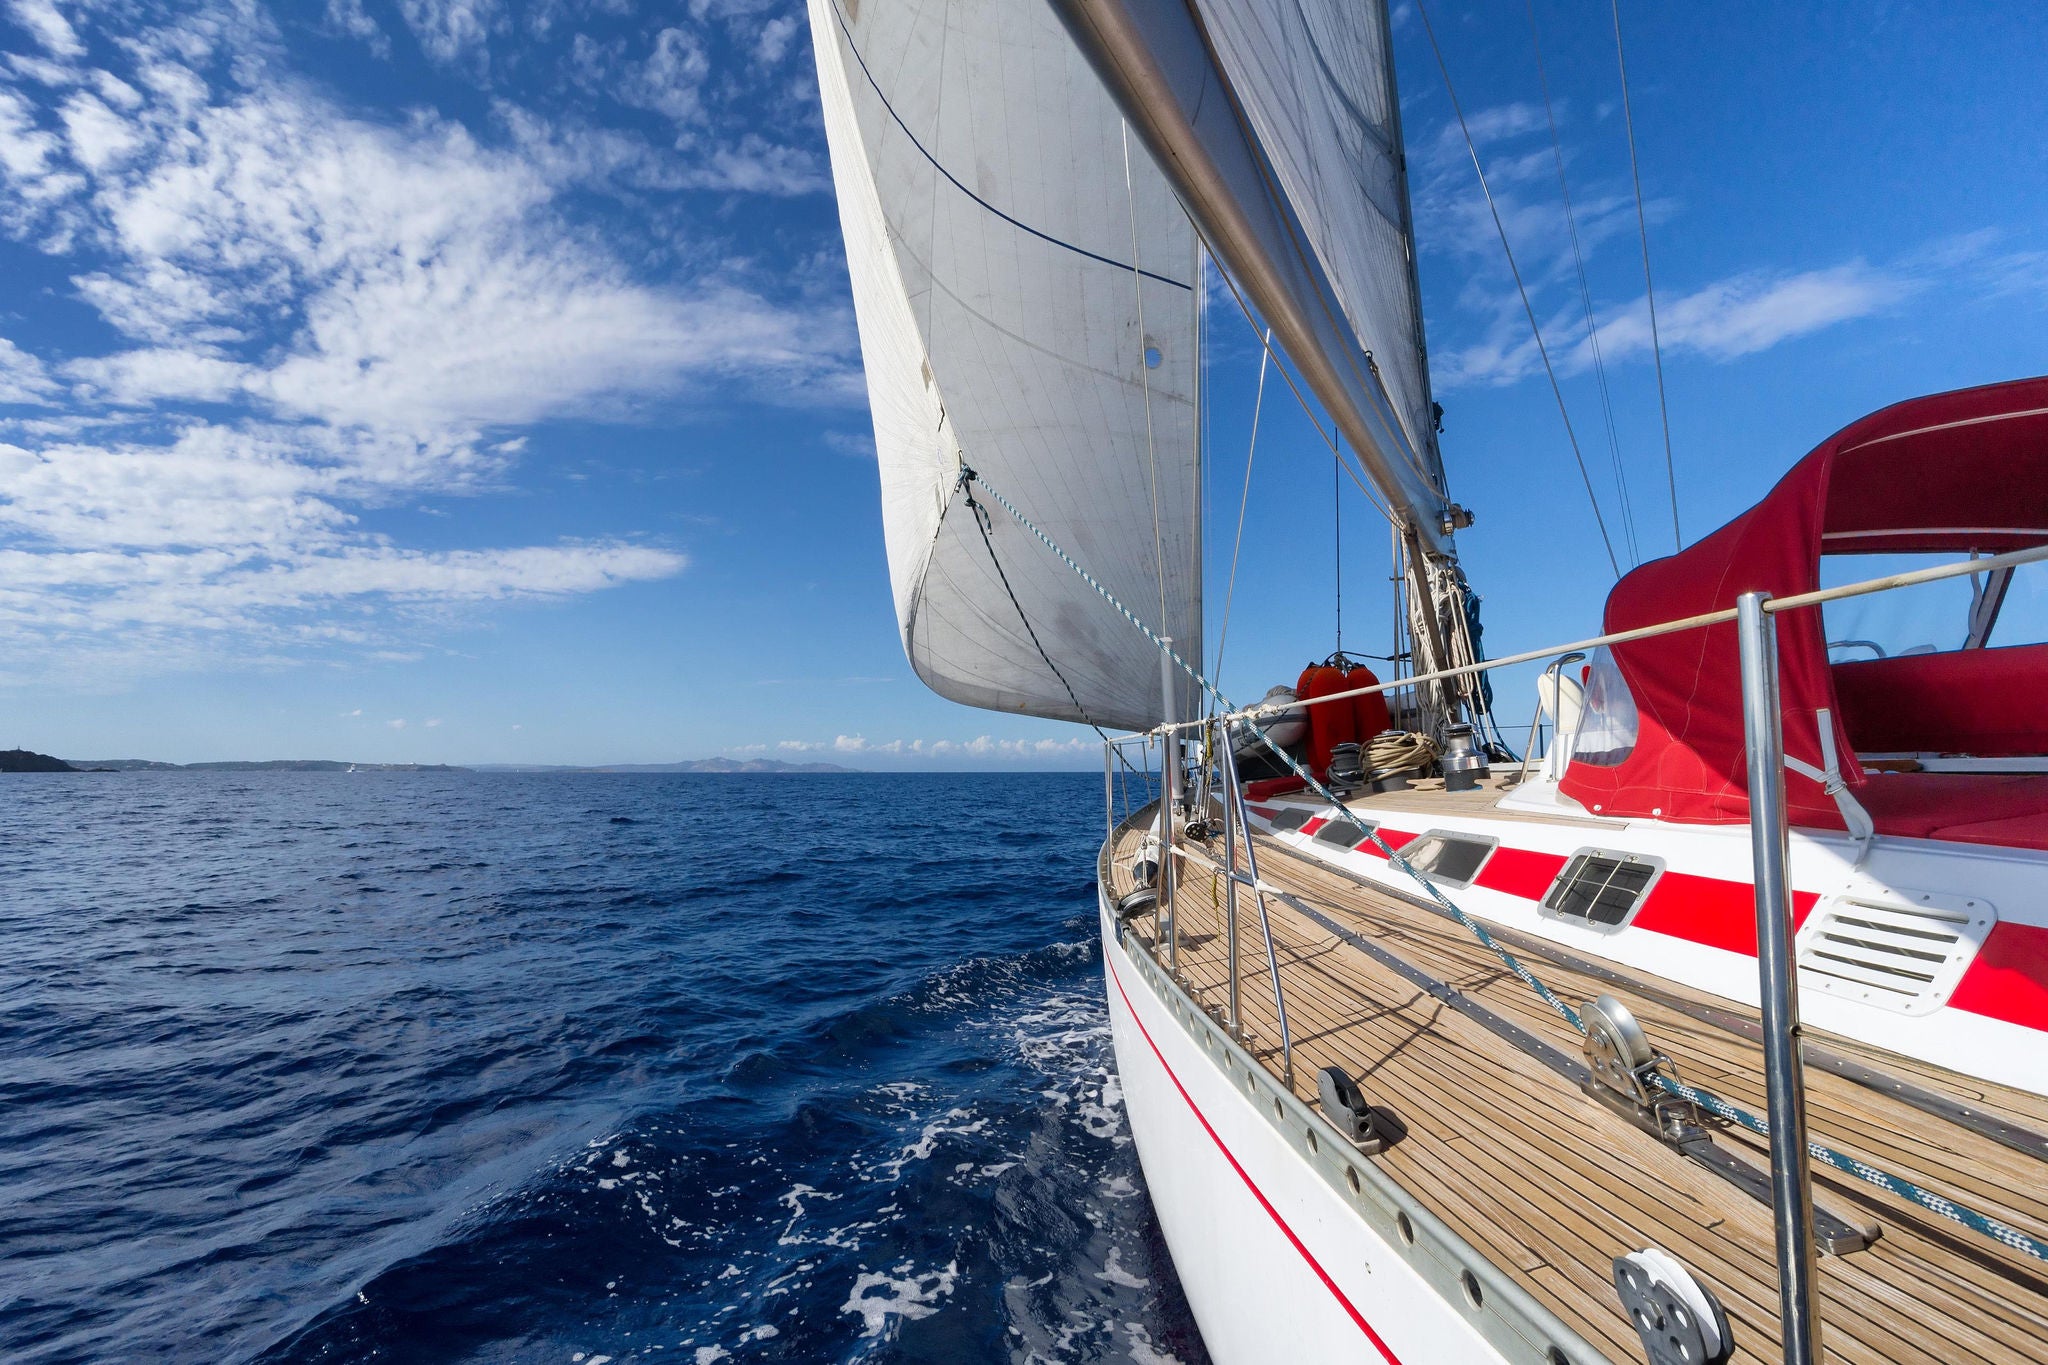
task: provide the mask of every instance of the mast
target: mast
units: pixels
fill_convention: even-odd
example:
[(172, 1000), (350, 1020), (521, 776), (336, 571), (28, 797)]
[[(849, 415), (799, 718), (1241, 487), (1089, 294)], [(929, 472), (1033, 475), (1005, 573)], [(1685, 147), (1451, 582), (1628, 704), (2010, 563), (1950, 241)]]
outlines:
[[(1464, 617), (1465, 582), (1451, 537), (1472, 518), (1448, 498), (1428, 387), (1409, 194), (1385, 0), (1259, 6), (1246, 0), (1049, 0), (1145, 144), (1214, 255), (1249, 295), (1389, 505), (1402, 546), (1413, 663), (1423, 673), (1470, 660)], [(1420, 702), (1434, 725), (1471, 703), (1468, 686), (1433, 684)]]
[(1145, 144), (1212, 251), (1244, 288), (1393, 509), (1395, 517), (1428, 555), (1451, 556), (1455, 513), (1428, 456), (1406, 430), (1372, 353), (1361, 348), (1320, 260), (1224, 71), (1201, 18), (1186, 0), (1049, 0)]

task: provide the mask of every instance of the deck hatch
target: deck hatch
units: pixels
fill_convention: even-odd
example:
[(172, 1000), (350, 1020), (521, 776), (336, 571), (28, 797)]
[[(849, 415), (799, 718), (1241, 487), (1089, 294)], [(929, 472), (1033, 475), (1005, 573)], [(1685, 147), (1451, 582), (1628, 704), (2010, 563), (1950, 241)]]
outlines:
[(1663, 860), (1626, 853), (1587, 849), (1574, 853), (1541, 902), (1544, 910), (1554, 917), (1572, 919), (1600, 929), (1622, 928), (1644, 900), (1663, 868)]
[(1324, 825), (1312, 836), (1315, 840), (1348, 850), (1364, 840), (1378, 826), (1369, 822), (1363, 824), (1346, 819), (1335, 819)]
[(1283, 807), (1276, 810), (1268, 822), (1275, 831), (1297, 831), (1313, 816), (1311, 811), (1297, 807)]
[(1438, 885), (1462, 889), (1470, 886), (1499, 843), (1498, 838), (1431, 829), (1401, 850), (1402, 857), (1416, 870), (1425, 874)]
[(1908, 1015), (1925, 1014), (1945, 1004), (1997, 920), (1995, 908), (1981, 899), (1884, 889), (1875, 894), (1860, 890), (1833, 898), (1815, 909), (1798, 936), (1797, 956), (1802, 984)]

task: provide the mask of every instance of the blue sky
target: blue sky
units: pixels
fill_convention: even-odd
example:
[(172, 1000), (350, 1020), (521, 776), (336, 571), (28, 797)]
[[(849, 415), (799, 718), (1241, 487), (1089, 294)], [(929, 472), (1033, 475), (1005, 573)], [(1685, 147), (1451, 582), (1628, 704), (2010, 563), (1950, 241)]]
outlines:
[[(424, 762), (621, 762), (734, 753), (891, 766), (1093, 765), (1085, 731), (967, 711), (925, 693), (902, 660), (885, 579), (872, 453), (802, 10), (781, 0), (312, 0), (299, 4), (0, 1), (0, 741), (77, 757), (327, 757)], [(1862, 412), (1916, 393), (2040, 372), (2048, 349), (2048, 94), (2039, 75), (2048, 22), (2033, 6), (1694, 7), (1623, 6), (1684, 530), (1690, 540), (1753, 501), (1795, 457)], [(1671, 528), (1608, 10), (1539, 0), (1536, 11), (1616, 423), (1610, 447), (1522, 4), (1429, 7), (1564, 384), (1567, 404), (1627, 564), (1612, 451), (1619, 450), (1642, 556), (1668, 551)], [(1430, 340), (1454, 494), (1480, 515), (1461, 543), (1498, 653), (1591, 632), (1611, 573), (1418, 16), (1406, 3), (1395, 15)], [(1330, 468), (1302, 417), (1268, 393), (1223, 683), (1252, 696), (1334, 643)], [(1258, 360), (1243, 318), (1211, 309), (1212, 629), (1218, 618)], [(1345, 500), (1346, 645), (1376, 653), (1387, 632), (1384, 535), (1354, 492)], [(1506, 680), (1504, 714), (1520, 716), (1527, 680)]]

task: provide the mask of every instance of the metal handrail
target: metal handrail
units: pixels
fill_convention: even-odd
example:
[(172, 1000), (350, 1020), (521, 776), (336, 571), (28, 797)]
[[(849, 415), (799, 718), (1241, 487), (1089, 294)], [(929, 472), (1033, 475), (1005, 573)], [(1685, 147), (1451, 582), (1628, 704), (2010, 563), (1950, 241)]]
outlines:
[(1816, 1276), (1811, 1179), (1808, 1162), (1796, 966), (1791, 940), (1792, 921), (1783, 736), (1774, 617), (1768, 613), (1768, 594), (1752, 592), (1738, 598), (1738, 636), (1747, 757), (1755, 907), (1759, 948), (1760, 1007), (1765, 1065), (1776, 1250), (1780, 1284), (1782, 1342), (1785, 1365), (1814, 1365), (1820, 1353), (1820, 1325), (1814, 1293)]
[[(1259, 881), (1255, 850), (1244, 804), (1242, 784), (1238, 781), (1234, 755), (1225, 732), (1218, 748), (1223, 758), (1228, 799), (1236, 808), (1236, 824), (1243, 829), (1248, 879), (1232, 870), (1228, 874), (1233, 884), (1246, 884), (1254, 891), (1268, 963), (1282, 1045), (1285, 1080), (1291, 1086), (1293, 1082), (1291, 1040), (1276, 952), (1263, 889)], [(1233, 1011), (1235, 1015), (1238, 972), (1235, 955), (1236, 942), (1234, 927), (1228, 939), (1232, 957), (1230, 969)]]
[[(1175, 752), (1180, 731), (1213, 726), (1211, 750), (1224, 782), (1225, 863), (1176, 845), (1170, 805), (1176, 775), (1162, 768), (1160, 869), (1164, 880), (1178, 856), (1201, 861), (1226, 878), (1231, 1028), (1240, 1032), (1235, 887), (1248, 886), (1257, 899), (1280, 1029), (1286, 1082), (1293, 1086), (1291, 1043), (1275, 946), (1229, 732), (1232, 721), (1261, 719), (1301, 708), (1502, 668), (1586, 649), (1736, 622), (1746, 743), (1769, 1139), (1783, 1346), (1787, 1365), (1814, 1365), (1820, 1354), (1812, 1201), (1800, 1042), (1796, 959), (1793, 953), (1782, 711), (1779, 691), (1775, 615), (1824, 603), (2048, 560), (2048, 544), (1775, 599), (1765, 592), (1743, 593), (1734, 607), (1280, 705), (1265, 704), (1185, 722), (1167, 721), (1147, 734), (1106, 741), (1106, 752), (1134, 738), (1161, 737), (1164, 759)], [(1236, 870), (1236, 831), (1242, 830), (1249, 876)]]
[[(1229, 721), (1270, 717), (1316, 705), (1381, 693), (1421, 683), (1533, 662), (1567, 652), (1639, 640), (1735, 621), (1739, 610), (1732, 607), (1474, 663), (1400, 678), (1389, 682), (1278, 704), (1261, 703), (1201, 720), (1177, 722), (1155, 728), (1153, 732), (1194, 728), (1211, 720)], [(2048, 544), (2005, 554), (1961, 561), (1765, 601), (1762, 610), (1772, 615), (1838, 600), (2048, 560)]]

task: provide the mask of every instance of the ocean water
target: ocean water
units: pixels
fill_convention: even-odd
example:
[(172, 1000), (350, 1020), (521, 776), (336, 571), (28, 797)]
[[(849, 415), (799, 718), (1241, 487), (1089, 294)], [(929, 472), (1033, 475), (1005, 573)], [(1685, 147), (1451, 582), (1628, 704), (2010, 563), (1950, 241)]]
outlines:
[(139, 773), (0, 777), (0, 1357), (12, 1361), (671, 1361), (1203, 1361), (1203, 1354), (1145, 1196), (1114, 1073), (1094, 930), (1094, 853), (1100, 834), (1100, 780), (1087, 776), (826, 776)]

